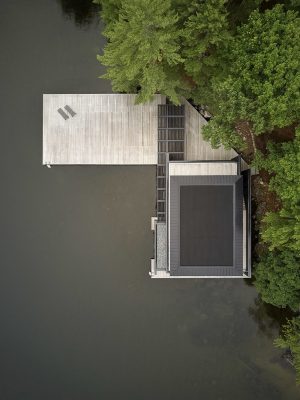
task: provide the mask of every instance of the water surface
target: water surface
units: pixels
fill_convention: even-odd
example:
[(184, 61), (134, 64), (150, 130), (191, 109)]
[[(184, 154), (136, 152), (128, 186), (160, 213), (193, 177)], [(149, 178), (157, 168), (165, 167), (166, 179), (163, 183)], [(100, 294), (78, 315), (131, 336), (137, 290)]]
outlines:
[(0, 399), (11, 400), (77, 400), (111, 399), (146, 400), (151, 399), (260, 400), (299, 399), (300, 394), (294, 383), (294, 374), (280, 359), (281, 352), (273, 348), (272, 342), (278, 331), (278, 324), (258, 300), (255, 289), (239, 280), (151, 280), (148, 275), (152, 246), (150, 218), (155, 212), (155, 167), (54, 167), (50, 170), (42, 166), (42, 93), (111, 93), (110, 83), (96, 78), (104, 72), (95, 57), (104, 45), (103, 27), (83, 1), (25, 0), (1, 1), (0, 15), (1, 43), (1, 152), (0, 163), (1, 179), (0, 352)]

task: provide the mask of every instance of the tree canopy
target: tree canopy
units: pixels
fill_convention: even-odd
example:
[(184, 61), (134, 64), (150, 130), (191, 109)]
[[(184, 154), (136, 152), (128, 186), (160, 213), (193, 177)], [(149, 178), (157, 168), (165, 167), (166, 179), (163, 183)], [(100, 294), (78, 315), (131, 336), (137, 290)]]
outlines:
[(283, 208), (277, 213), (273, 212), (272, 213), (268, 213), (264, 219), (264, 225), (262, 231), (262, 236), (263, 240), (269, 244), (269, 248), (271, 251), (275, 249), (289, 249), (292, 251), (296, 251), (300, 252), (300, 207), (297, 205), (289, 209)]
[(271, 190), (275, 191), (285, 205), (296, 204), (300, 198), (300, 185), (299, 181), (300, 171), (300, 127), (296, 129), (295, 135), (295, 139), (287, 142), (277, 144), (271, 141), (267, 144), (267, 156), (259, 152), (256, 155), (255, 164), (257, 168), (269, 171), (272, 175), (269, 185)]
[(101, 6), (101, 16), (104, 21), (107, 25), (114, 22), (118, 19), (118, 17), (122, 3), (122, 0), (93, 0), (93, 3)]
[(261, 13), (257, 10), (252, 12), (247, 23), (240, 26), (229, 47), (227, 56), (224, 56), (226, 65), (230, 65), (227, 77), (220, 75), (212, 78), (212, 88), (216, 114), (214, 123), (208, 125), (204, 134), (207, 139), (212, 141), (215, 146), (222, 143), (228, 146), (235, 146), (237, 140), (235, 126), (236, 122), (245, 120), (250, 122), (254, 133), (259, 134), (270, 131), (275, 127), (286, 127), (299, 120), (300, 113), (300, 20), (296, 12), (290, 10), (285, 11), (282, 5), (277, 5), (272, 9)]
[(265, 254), (255, 268), (255, 284), (261, 295), (263, 300), (278, 307), (289, 307), (294, 310), (298, 310), (300, 303), (300, 271), (299, 266), (300, 260), (299, 253), (288, 251), (273, 251)]
[(168, 96), (175, 104), (179, 103), (178, 89), (181, 85), (178, 71), (183, 61), (180, 52), (179, 40), (180, 32), (177, 28), (178, 17), (171, 7), (170, 1), (150, 0), (123, 0), (118, 19), (113, 24), (109, 24), (104, 34), (109, 39), (103, 56), (98, 56), (99, 61), (107, 67), (107, 72), (104, 76), (112, 81), (113, 90), (121, 92), (135, 92), (139, 87), (138, 102), (144, 102), (150, 100), (154, 94), (159, 92)]
[(262, 237), (264, 241), (268, 243), (270, 250), (278, 249), (280, 250), (287, 249), (300, 252), (300, 127), (296, 131), (295, 139), (286, 143), (276, 144), (270, 142), (267, 147), (268, 151), (267, 157), (258, 152), (256, 159), (256, 166), (265, 169), (272, 175), (270, 179), (269, 189), (275, 191), (283, 206), (279, 212), (271, 212), (266, 215), (262, 228)]
[[(261, 235), (262, 239), (267, 245), (270, 253), (263, 257), (255, 268), (256, 285), (265, 301), (269, 301), (278, 306), (289, 306), (293, 308), (300, 304), (300, 293), (297, 289), (299, 272), (300, 240), (300, 128), (297, 128), (294, 140), (284, 143), (277, 144), (271, 143), (268, 144), (268, 155), (263, 155), (258, 153), (256, 159), (256, 167), (267, 170), (271, 175), (269, 185), (269, 189), (275, 191), (282, 204), (282, 208), (277, 212), (268, 212), (263, 221), (261, 228)], [(293, 300), (289, 299), (290, 294)]]
[(230, 37), (228, 27), (227, 11), (225, 6), (226, 0), (211, 0), (203, 2), (194, 2), (194, 9), (189, 8), (189, 14), (183, 23), (181, 47), (184, 60), (184, 68), (187, 74), (197, 86), (202, 86), (204, 82), (211, 78), (212, 74), (212, 68), (217, 66), (216, 59), (216, 53), (220, 47), (224, 47), (226, 42)]
[(259, 134), (270, 131), (275, 127), (285, 127), (300, 119), (300, 19), (294, 9), (298, 7), (293, 1), (277, 5), (262, 12), (262, 0), (239, 1), (215, 0), (167, 0), (162, 2), (157, 0), (94, 0), (102, 5), (102, 15), (107, 24), (105, 34), (108, 40), (103, 56), (98, 57), (99, 61), (107, 67), (107, 72), (104, 76), (112, 81), (113, 89), (122, 92), (139, 92), (138, 101), (147, 101), (157, 92), (167, 95), (174, 103), (178, 103), (182, 94), (193, 99), (195, 103), (206, 104), (214, 116), (214, 120), (204, 129), (204, 136), (215, 147), (221, 144), (240, 148), (244, 145), (235, 128), (237, 122), (245, 120), (250, 123), (255, 134)]

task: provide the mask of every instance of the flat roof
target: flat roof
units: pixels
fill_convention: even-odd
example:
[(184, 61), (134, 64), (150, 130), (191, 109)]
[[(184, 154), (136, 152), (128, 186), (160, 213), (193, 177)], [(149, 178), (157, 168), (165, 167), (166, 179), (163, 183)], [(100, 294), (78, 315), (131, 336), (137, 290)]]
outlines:
[(239, 175), (209, 176), (169, 176), (168, 230), (169, 262), (170, 275), (177, 276), (243, 276), (243, 177)]
[(180, 188), (180, 266), (233, 266), (233, 261), (233, 187), (228, 185), (197, 185), (188, 186), (182, 185)]
[(189, 161), (185, 161), (169, 162), (169, 175), (183, 176), (200, 175), (237, 175), (238, 171), (238, 166), (237, 161), (233, 160), (213, 160), (209, 161), (195, 161), (191, 162)]
[(135, 104), (136, 94), (43, 94), (43, 164), (59, 164), (63, 165), (74, 164), (89, 164), (132, 165), (145, 164), (152, 165), (157, 164), (158, 104), (165, 104), (165, 96), (155, 95), (153, 101), (140, 105)]

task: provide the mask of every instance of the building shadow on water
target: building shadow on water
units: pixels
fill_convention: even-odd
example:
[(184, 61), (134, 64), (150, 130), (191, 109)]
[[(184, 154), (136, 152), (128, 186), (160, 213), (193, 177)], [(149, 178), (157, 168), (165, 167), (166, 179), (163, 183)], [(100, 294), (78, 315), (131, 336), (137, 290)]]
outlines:
[(283, 309), (273, 306), (264, 302), (259, 295), (255, 299), (253, 305), (249, 306), (248, 311), (249, 314), (256, 323), (258, 328), (258, 332), (263, 335), (269, 338), (273, 338), (280, 330), (283, 324), (285, 324), (288, 319), (293, 318), (294, 314), (289, 308)]
[(56, 0), (61, 5), (64, 15), (69, 19), (74, 19), (76, 25), (83, 27), (83, 26), (87, 26), (93, 23), (98, 23), (100, 7), (92, 2), (92, 0)]

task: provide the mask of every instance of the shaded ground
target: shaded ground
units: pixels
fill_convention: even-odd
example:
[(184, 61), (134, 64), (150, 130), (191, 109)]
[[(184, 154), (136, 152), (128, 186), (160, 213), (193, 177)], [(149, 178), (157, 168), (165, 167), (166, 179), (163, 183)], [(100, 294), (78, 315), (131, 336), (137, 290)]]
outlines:
[(255, 140), (256, 148), (263, 152), (264, 153), (266, 153), (266, 147), (268, 142), (272, 141), (276, 143), (280, 143), (289, 141), (294, 139), (295, 137), (295, 129), (297, 125), (297, 124), (290, 125), (292, 126), (281, 128), (275, 128), (272, 132), (268, 133), (264, 133), (263, 135), (255, 136)]
[(254, 158), (255, 151), (258, 150), (262, 152), (263, 154), (267, 154), (267, 144), (271, 141), (276, 143), (280, 143), (289, 141), (295, 139), (295, 129), (297, 124), (294, 124), (288, 127), (280, 128), (275, 128), (273, 131), (259, 135), (256, 135), (252, 132), (250, 123), (246, 121), (240, 121), (235, 126), (237, 131), (242, 138), (245, 144), (245, 150), (242, 151), (242, 155), (245, 160), (250, 164), (251, 164)]

